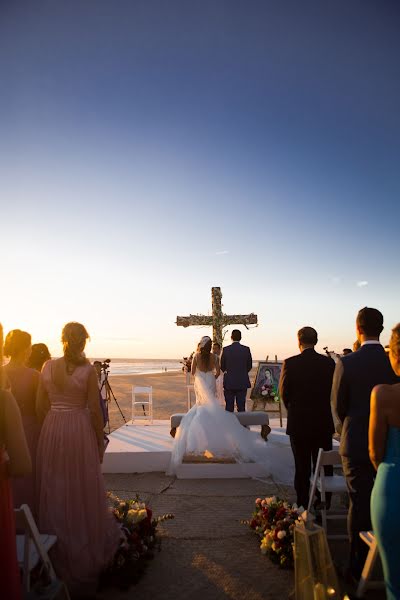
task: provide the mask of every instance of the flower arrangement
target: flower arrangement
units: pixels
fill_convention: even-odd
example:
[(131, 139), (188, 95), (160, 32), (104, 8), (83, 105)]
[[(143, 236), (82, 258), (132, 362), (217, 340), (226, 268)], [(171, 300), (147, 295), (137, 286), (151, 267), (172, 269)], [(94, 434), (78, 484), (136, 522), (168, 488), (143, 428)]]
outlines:
[(191, 373), (191, 369), (194, 353), (195, 352), (192, 352), (189, 357), (183, 357), (183, 360), (179, 362), (183, 365), (182, 370), (185, 373)]
[(263, 498), (257, 498), (255, 502), (255, 508), (251, 521), (245, 521), (261, 540), (260, 549), (262, 554), (266, 555), (274, 562), (285, 568), (292, 568), (294, 563), (293, 551), (294, 535), (294, 528), (296, 521), (298, 521), (303, 510), (275, 496)]
[(160, 550), (161, 542), (157, 535), (157, 525), (164, 520), (173, 519), (174, 515), (168, 514), (153, 519), (151, 509), (137, 497), (133, 500), (122, 500), (112, 493), (107, 493), (113, 507), (112, 513), (120, 525), (122, 533), (120, 545), (115, 555), (112, 564), (102, 573), (100, 587), (116, 586), (126, 590), (132, 583), (137, 583), (144, 571), (148, 560), (154, 558), (154, 548)]
[(265, 384), (261, 386), (260, 391), (261, 394), (266, 400), (275, 402), (279, 402), (280, 399), (278, 391), (276, 387), (276, 386), (266, 383)]

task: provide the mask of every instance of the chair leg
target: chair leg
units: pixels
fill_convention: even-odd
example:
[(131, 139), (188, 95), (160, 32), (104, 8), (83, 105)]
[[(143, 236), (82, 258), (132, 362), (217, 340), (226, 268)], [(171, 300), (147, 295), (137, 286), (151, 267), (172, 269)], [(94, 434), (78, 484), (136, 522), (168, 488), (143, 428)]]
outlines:
[(316, 487), (316, 483), (315, 478), (314, 478), (312, 483), (310, 487), (309, 497), (309, 501), (307, 509), (308, 514), (309, 513), (311, 509), (315, 496)]
[(363, 595), (367, 586), (368, 581), (370, 577), (378, 554), (378, 550), (376, 540), (371, 545), (364, 565), (356, 593), (356, 598), (361, 598)]
[(322, 487), (321, 492), (321, 507), (322, 525), (325, 532), (327, 534), (327, 526), (326, 505), (326, 496), (325, 489), (321, 486)]

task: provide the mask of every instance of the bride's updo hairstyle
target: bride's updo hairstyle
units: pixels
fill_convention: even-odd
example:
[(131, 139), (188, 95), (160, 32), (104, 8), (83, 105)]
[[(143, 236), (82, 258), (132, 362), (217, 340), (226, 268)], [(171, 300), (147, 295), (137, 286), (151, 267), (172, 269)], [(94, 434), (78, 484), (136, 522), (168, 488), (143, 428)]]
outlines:
[(199, 361), (199, 365), (201, 366), (201, 370), (206, 371), (210, 370), (210, 357), (212, 345), (212, 339), (207, 336), (203, 336), (199, 344), (199, 350), (200, 354)]
[(65, 325), (62, 331), (62, 339), (64, 357), (67, 362), (73, 365), (80, 365), (84, 364), (88, 361), (83, 353), (86, 341), (89, 337), (88, 332), (82, 324), (75, 322), (70, 322)]
[(398, 323), (392, 330), (392, 334), (390, 340), (389, 346), (390, 350), (394, 356), (395, 355), (399, 360), (400, 358), (400, 323)]
[(15, 329), (10, 331), (7, 335), (5, 339), (4, 346), (4, 352), (5, 356), (13, 358), (13, 357), (17, 356), (28, 349), (31, 345), (31, 335), (23, 330)]

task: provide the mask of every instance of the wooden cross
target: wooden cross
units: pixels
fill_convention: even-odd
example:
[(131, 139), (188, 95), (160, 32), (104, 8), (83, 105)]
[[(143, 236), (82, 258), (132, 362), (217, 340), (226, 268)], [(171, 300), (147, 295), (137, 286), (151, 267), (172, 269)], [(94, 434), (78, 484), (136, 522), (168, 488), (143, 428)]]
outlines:
[(222, 334), (223, 328), (229, 325), (241, 325), (258, 324), (257, 314), (252, 313), (245, 315), (225, 315), (222, 311), (222, 295), (220, 287), (212, 287), (212, 316), (198, 315), (191, 315), (182, 317), (177, 316), (176, 325), (185, 327), (194, 326), (212, 326), (213, 330), (213, 342), (219, 343), (222, 349), (222, 342), (223, 338)]

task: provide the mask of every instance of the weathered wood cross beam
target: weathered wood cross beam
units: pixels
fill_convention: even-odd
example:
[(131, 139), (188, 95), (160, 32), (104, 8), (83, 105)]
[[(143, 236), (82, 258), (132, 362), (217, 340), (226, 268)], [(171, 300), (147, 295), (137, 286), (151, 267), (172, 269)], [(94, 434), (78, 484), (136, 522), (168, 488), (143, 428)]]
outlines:
[(176, 325), (185, 327), (194, 326), (212, 326), (213, 330), (213, 341), (218, 343), (222, 346), (222, 329), (228, 325), (243, 325), (258, 324), (258, 317), (253, 313), (246, 315), (225, 315), (222, 311), (222, 295), (220, 287), (212, 287), (212, 316), (199, 315), (177, 316)]

